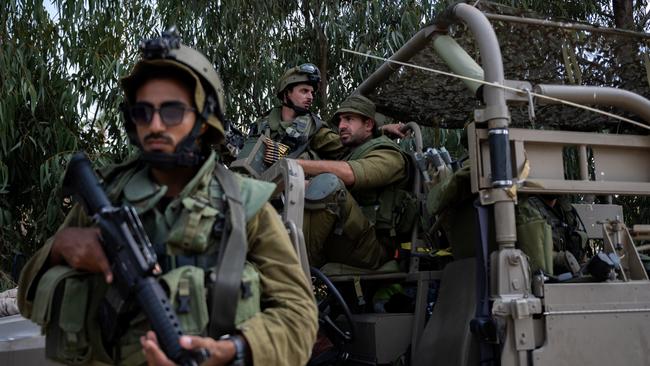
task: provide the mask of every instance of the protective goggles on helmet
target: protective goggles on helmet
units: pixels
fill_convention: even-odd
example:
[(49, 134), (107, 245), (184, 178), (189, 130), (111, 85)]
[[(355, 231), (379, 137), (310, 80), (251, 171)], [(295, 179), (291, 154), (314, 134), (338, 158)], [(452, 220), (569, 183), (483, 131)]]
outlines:
[(320, 80), (320, 73), (318, 68), (313, 64), (309, 63), (304, 63), (306, 64), (302, 64), (297, 67), (299, 72), (302, 73), (307, 74), (309, 80), (312, 81), (319, 82)]
[(134, 123), (138, 125), (147, 125), (151, 123), (154, 113), (158, 112), (162, 122), (167, 126), (174, 126), (179, 124), (183, 121), (184, 115), (186, 111), (196, 112), (196, 109), (187, 106), (181, 102), (166, 102), (161, 104), (160, 108), (155, 108), (151, 103), (139, 102), (128, 108), (129, 115)]

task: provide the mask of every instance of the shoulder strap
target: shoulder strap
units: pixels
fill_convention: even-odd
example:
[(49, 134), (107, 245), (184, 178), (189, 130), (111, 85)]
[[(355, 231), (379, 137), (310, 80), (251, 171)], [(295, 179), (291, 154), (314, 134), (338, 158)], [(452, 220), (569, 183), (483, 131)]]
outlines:
[(112, 165), (103, 169), (98, 172), (104, 183), (104, 185), (107, 195), (111, 201), (116, 201), (130, 179), (138, 170), (139, 160), (139, 156), (136, 155), (129, 158), (123, 163), (116, 165)]
[(98, 172), (101, 177), (104, 181), (108, 181), (112, 180), (115, 176), (128, 169), (135, 167), (139, 162), (139, 153), (134, 155), (130, 156), (122, 162), (118, 164), (112, 164), (99, 170)]
[(264, 122), (265, 126), (260, 130), (261, 135), (263, 133), (268, 136), (272, 133), (279, 133), (283, 132), (281, 125), (282, 118), (281, 115), (281, 109), (274, 108), (269, 111), (268, 115), (264, 117)]
[(216, 164), (214, 175), (222, 186), (226, 200), (227, 211), (226, 224), (224, 233), (229, 233), (228, 238), (222, 237), (222, 244), (219, 252), (218, 265), (216, 269), (216, 280), (212, 283), (210, 288), (211, 320), (209, 326), (209, 335), (214, 338), (232, 332), (236, 328), (234, 324), (239, 295), (242, 274), (246, 257), (247, 242), (244, 230), (246, 222), (244, 210), (238, 186), (234, 175), (220, 164)]
[(315, 124), (315, 128), (312, 132), (311, 135), (313, 135), (317, 132), (319, 131), (322, 126), (323, 122), (321, 118), (317, 115), (314, 113), (310, 113)]
[(315, 113), (310, 113), (311, 119), (314, 123), (314, 127), (312, 131), (310, 131), (308, 138), (300, 145), (295, 148), (287, 157), (294, 159), (299, 157), (309, 146), (314, 135), (319, 131), (322, 126), (322, 121)]
[(379, 149), (390, 149), (402, 152), (401, 149), (395, 142), (384, 136), (379, 136), (381, 137), (374, 138), (366, 142), (352, 151), (345, 160), (347, 161), (351, 160), (355, 160), (363, 158), (366, 154), (374, 150)]

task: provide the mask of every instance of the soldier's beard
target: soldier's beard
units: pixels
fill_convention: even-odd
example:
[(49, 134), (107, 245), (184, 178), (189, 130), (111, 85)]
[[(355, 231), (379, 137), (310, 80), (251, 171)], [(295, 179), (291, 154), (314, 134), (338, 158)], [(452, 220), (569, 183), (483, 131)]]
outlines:
[(341, 141), (342, 145), (346, 147), (353, 148), (357, 147), (361, 145), (368, 140), (368, 137), (364, 136), (361, 135), (357, 133), (347, 132), (343, 132), (341, 136)]

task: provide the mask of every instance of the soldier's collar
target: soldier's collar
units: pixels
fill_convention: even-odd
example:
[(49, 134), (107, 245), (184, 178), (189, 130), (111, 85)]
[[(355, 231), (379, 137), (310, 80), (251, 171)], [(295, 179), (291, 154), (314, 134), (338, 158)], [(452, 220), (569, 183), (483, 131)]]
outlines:
[(133, 206), (139, 214), (147, 211), (156, 205), (165, 194), (167, 191), (167, 187), (156, 184), (150, 177), (150, 167), (144, 167), (132, 176), (124, 187), (124, 196), (128, 203)]
[(192, 195), (195, 191), (204, 191), (208, 185), (211, 179), (212, 175), (216, 162), (216, 152), (212, 151), (199, 170), (186, 186), (182, 190), (178, 196), (182, 198)]
[[(126, 184), (124, 188), (124, 196), (128, 203), (135, 207), (138, 213), (142, 213), (147, 211), (158, 204), (167, 191), (167, 186), (162, 186), (153, 181), (150, 175), (150, 167), (145, 167), (133, 175)], [(198, 190), (208, 185), (211, 178), (210, 172), (214, 169), (214, 165), (216, 162), (216, 152), (212, 152), (201, 167), (197, 173), (183, 189), (178, 197), (186, 197)]]

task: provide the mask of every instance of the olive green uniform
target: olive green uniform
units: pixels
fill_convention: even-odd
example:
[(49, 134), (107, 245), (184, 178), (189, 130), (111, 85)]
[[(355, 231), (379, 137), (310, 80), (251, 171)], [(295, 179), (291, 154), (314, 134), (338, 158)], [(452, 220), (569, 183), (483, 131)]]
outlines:
[(317, 116), (310, 114), (305, 114), (297, 116), (293, 121), (282, 121), (281, 112), (283, 107), (277, 107), (272, 109), (269, 113), (256, 121), (253, 136), (263, 134), (275, 141), (282, 142), (287, 134), (287, 130), (290, 126), (302, 136), (308, 140), (307, 145), (304, 150), (296, 156), (291, 156), (292, 152), (299, 148), (299, 144), (290, 150), (289, 155), (293, 158), (297, 158), (313, 160), (319, 159), (332, 160), (337, 160), (343, 157), (346, 152), (346, 148), (341, 144), (339, 136), (329, 128), (323, 125), (323, 122), (319, 120)]
[[(399, 146), (385, 136), (371, 139), (353, 150), (345, 159), (352, 169), (355, 179), (355, 184), (346, 191), (344, 202), (341, 202), (341, 211), (338, 215), (330, 209), (310, 209), (306, 203), (304, 228), (310, 263), (319, 267), (328, 262), (336, 262), (364, 268), (377, 268), (388, 260), (390, 252), (399, 244), (396, 230), (402, 197), (398, 192), (404, 189), (408, 178), (406, 164), (406, 158), (400, 150)], [(339, 224), (342, 230), (340, 235), (334, 232)]]
[[(275, 211), (266, 201), (273, 189), (273, 185), (237, 176), (246, 215), (247, 255), (247, 268), (253, 268), (259, 278), (259, 293), (258, 304), (247, 304), (242, 293), (237, 310), (237, 327), (247, 339), (255, 365), (299, 365), (307, 362), (317, 329), (317, 313), (311, 289), (286, 232)], [(159, 186), (150, 179), (149, 168), (136, 161), (128, 162), (107, 174), (107, 192), (112, 201), (134, 206), (157, 252), (161, 251), (169, 269), (194, 261), (199, 267), (216, 265), (210, 261), (220, 239), (212, 235), (213, 224), (219, 216), (219, 210), (204, 204), (222, 193), (214, 174), (216, 157), (214, 153), (178, 196), (174, 198), (163, 208), (160, 202), (166, 191), (166, 186)], [(53, 239), (51, 237), (25, 267), (20, 279), (19, 306), (23, 315), (31, 319), (34, 311), (35, 295), (40, 280), (47, 267)], [(131, 364), (145, 362), (138, 339), (145, 329), (130, 330), (120, 339), (122, 359)], [(80, 208), (75, 206), (61, 227), (89, 225), (89, 221)], [(93, 358), (102, 359), (101, 355), (93, 354)]]
[(546, 203), (542, 195), (520, 195), (516, 209), (517, 235), (519, 247), (528, 255), (533, 271), (541, 269), (550, 274), (558, 274), (571, 271), (563, 255), (564, 252), (570, 252), (579, 262), (583, 259), (588, 239), (584, 228), (570, 202), (564, 196), (556, 197), (557, 201), (554, 207)]

